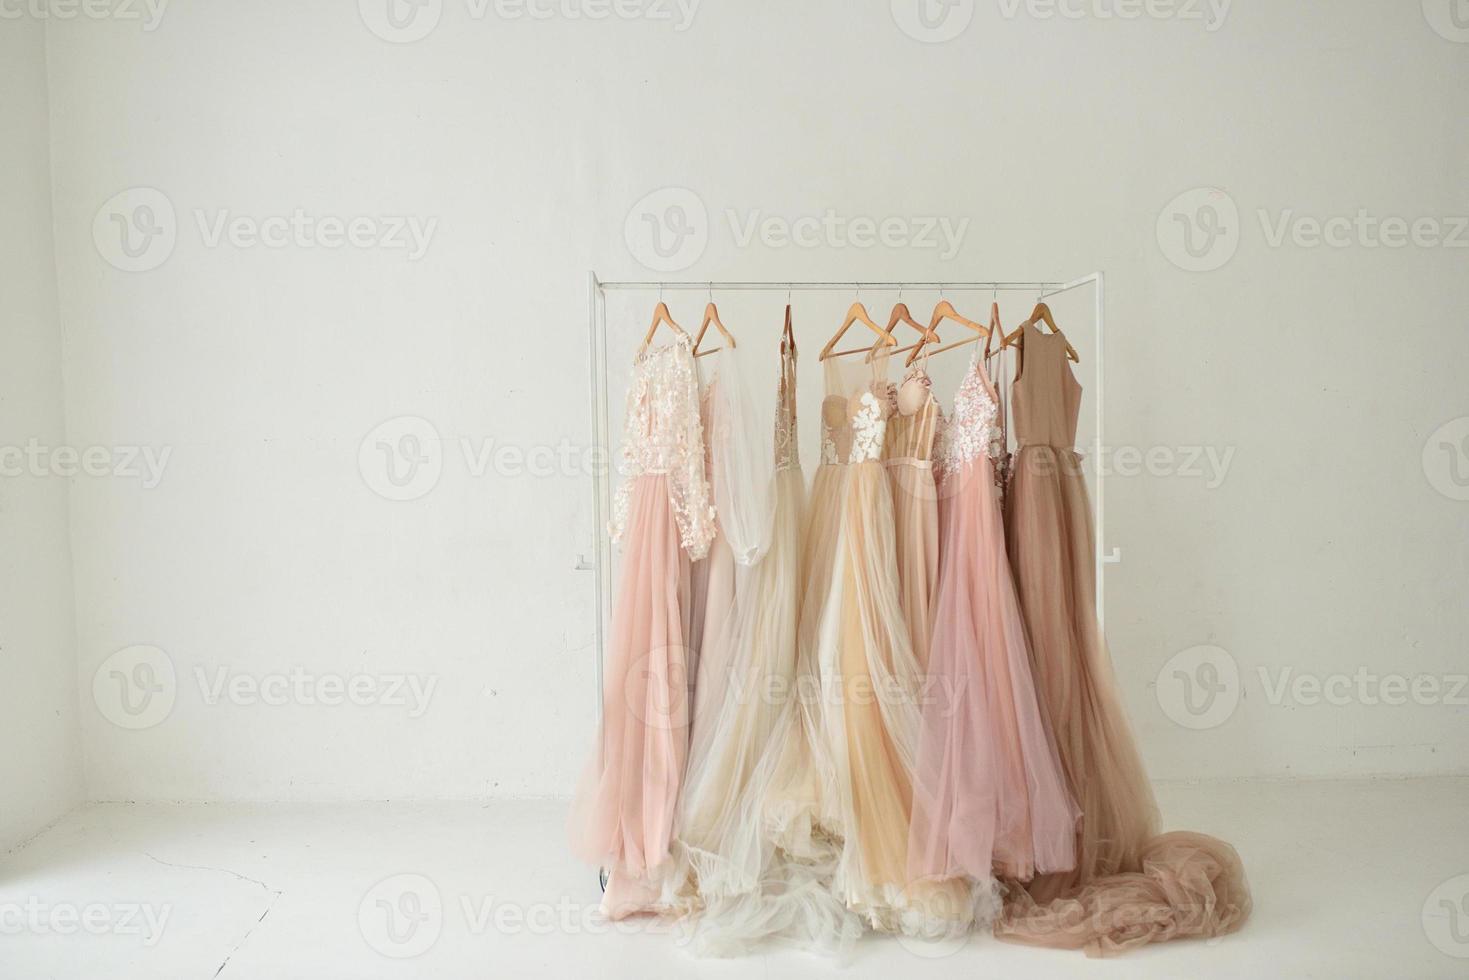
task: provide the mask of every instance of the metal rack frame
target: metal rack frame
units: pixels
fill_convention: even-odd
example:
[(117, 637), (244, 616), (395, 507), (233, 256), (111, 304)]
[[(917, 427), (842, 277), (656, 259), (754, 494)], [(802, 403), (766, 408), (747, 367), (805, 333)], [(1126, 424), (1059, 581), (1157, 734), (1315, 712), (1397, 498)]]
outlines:
[[(1104, 355), (1104, 274), (1099, 271), (1067, 281), (1003, 282), (837, 281), (604, 281), (593, 270), (588, 273), (588, 307), (593, 450), (595, 459), (611, 460), (609, 423), (605, 294), (610, 291), (681, 291), (695, 290), (791, 292), (867, 290), (1012, 291), (1038, 292), (1044, 298), (1094, 284), (1095, 310), (1094, 458), (1100, 461), (1103, 433)], [(611, 506), (611, 482), (606, 467), (595, 466), (593, 476), (594, 553), (590, 563), (584, 557), (577, 567), (595, 572), (596, 610), (595, 652), (596, 714), (599, 731), (602, 725), (605, 634), (611, 611), (611, 597), (608, 582), (612, 558), (612, 544), (606, 528)], [(1109, 559), (1103, 551), (1104, 487), (1099, 466), (1092, 493), (1095, 510), (1094, 541), (1096, 604), (1099, 626), (1104, 625), (1104, 568)]]

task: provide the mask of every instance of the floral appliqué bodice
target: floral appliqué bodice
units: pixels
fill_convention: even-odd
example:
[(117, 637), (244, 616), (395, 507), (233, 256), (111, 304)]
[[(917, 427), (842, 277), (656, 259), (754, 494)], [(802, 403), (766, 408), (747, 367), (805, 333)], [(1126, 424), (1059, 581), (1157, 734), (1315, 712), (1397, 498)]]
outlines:
[(952, 415), (942, 428), (939, 479), (959, 474), (963, 467), (982, 457), (987, 457), (995, 467), (996, 483), (1002, 485), (1006, 454), (1006, 441), (998, 403), (980, 360), (975, 357), (957, 391)]
[(882, 459), (888, 419), (896, 412), (896, 388), (888, 381), (875, 381), (853, 398), (850, 404), (851, 445), (849, 463), (855, 464)]
[(667, 475), (670, 500), (683, 548), (691, 560), (703, 559), (715, 534), (715, 511), (706, 471), (704, 434), (700, 414), (699, 384), (689, 337), (681, 335), (668, 345), (643, 352), (636, 361), (626, 403), (624, 433), (619, 453), (619, 469), (623, 480), (616, 493), (609, 530), (613, 540), (619, 540), (627, 526), (633, 483), (643, 475)]

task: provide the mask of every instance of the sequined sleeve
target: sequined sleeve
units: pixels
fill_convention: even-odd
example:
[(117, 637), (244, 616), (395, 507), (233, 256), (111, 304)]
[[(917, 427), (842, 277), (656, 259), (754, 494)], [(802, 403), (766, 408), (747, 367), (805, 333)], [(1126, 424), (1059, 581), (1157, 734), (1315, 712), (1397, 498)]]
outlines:
[(620, 479), (613, 501), (612, 515), (608, 525), (609, 534), (614, 542), (620, 541), (626, 529), (633, 485), (642, 471), (642, 455), (638, 447), (648, 422), (646, 399), (646, 379), (641, 371), (635, 370), (632, 384), (629, 390), (625, 409), (623, 437), (618, 452), (617, 469)]

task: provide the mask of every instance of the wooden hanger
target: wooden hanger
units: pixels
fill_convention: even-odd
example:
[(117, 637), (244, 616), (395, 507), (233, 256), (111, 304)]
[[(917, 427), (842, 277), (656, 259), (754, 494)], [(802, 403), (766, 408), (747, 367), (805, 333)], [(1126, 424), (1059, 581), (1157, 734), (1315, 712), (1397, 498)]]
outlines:
[[(926, 328), (912, 317), (908, 307), (905, 303), (899, 302), (894, 306), (885, 330), (890, 334), (899, 323), (905, 323), (911, 326), (921, 334), (917, 343), (904, 347), (900, 347), (890, 353), (897, 354), (919, 350), (924, 344), (939, 341), (938, 335), (930, 327)], [(870, 362), (882, 345), (879, 341), (870, 348), (867, 360)]]
[(880, 343), (895, 347), (898, 343), (891, 333), (879, 326), (871, 317), (861, 302), (857, 301), (851, 305), (841, 326), (824, 347), (818, 359), (824, 361), (830, 357), (869, 352), (870, 348), (864, 347), (833, 353), (833, 349), (850, 327), (856, 323), (861, 322), (877, 335)]
[(797, 348), (793, 332), (792, 315), (792, 307), (788, 299), (785, 309), (785, 313), (781, 344), (784, 351), (788, 351), (793, 356), (797, 354)]
[(915, 347), (904, 365), (911, 366), (923, 352), (924, 344), (941, 341), (934, 329), (945, 319), (951, 319), (974, 331), (975, 336), (945, 346), (929, 353), (932, 354), (942, 353), (988, 337), (992, 328), (998, 324), (998, 304), (992, 304), (991, 319), (991, 328), (987, 328), (978, 323), (959, 314), (947, 299), (943, 299), (934, 309), (927, 333), (932, 339), (926, 339)]
[(665, 324), (680, 336), (687, 338), (686, 332), (673, 320), (665, 303), (661, 299), (657, 304), (653, 313), (652, 321), (639, 350), (639, 356), (646, 352), (659, 326)]
[(1069, 341), (1065, 339), (1054, 319), (1048, 305), (1043, 301), (1038, 301), (1029, 319), (1021, 323), (1014, 332), (1004, 338), (1001, 345), (1001, 350), (1020, 341), (1025, 330), (1039, 322), (1044, 322), (1054, 334), (1061, 335), (1065, 341), (1067, 357), (1074, 362), (1079, 363), (1079, 355)]
[[(704, 312), (703, 320), (693, 342), (693, 354), (695, 358), (702, 357), (724, 349), (733, 349), (737, 346), (734, 338), (722, 322), (719, 316), (716, 306), (711, 298)], [(719, 347), (701, 351), (699, 347), (708, 329), (712, 323), (725, 340), (725, 347)]]

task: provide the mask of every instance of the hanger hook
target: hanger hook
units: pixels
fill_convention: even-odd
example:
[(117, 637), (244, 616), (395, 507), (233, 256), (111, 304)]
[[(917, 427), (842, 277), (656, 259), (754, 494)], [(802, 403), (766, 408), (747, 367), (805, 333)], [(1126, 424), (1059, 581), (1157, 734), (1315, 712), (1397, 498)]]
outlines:
[(712, 281), (707, 283), (708, 295), (708, 301), (710, 305), (713, 305), (712, 285)]
[(658, 284), (658, 300), (661, 304), (664, 300), (664, 284), (661, 280)]
[(786, 304), (788, 307), (791, 305), (793, 288), (791, 284), (788, 282), (787, 295), (787, 300)]

